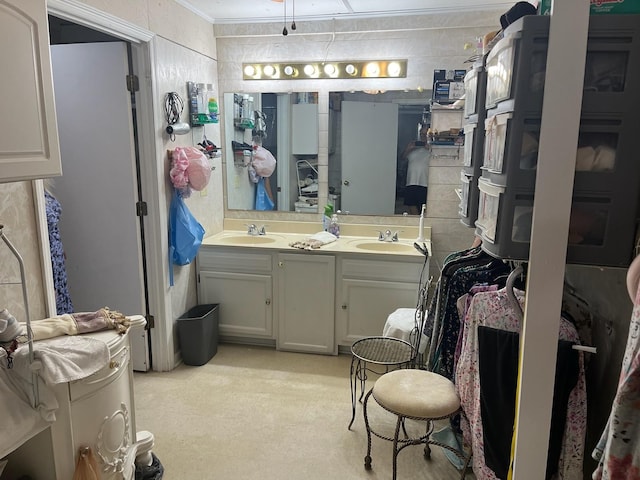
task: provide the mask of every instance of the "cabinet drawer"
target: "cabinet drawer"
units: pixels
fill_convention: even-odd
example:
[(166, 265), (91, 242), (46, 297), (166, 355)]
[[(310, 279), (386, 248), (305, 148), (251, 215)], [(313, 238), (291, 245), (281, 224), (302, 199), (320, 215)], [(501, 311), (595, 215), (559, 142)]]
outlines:
[(207, 270), (224, 271), (244, 273), (270, 273), (272, 269), (272, 256), (269, 254), (250, 254), (242, 252), (228, 250), (224, 250), (203, 246), (197, 256), (197, 264), (198, 270)]
[(348, 258), (341, 259), (341, 274), (343, 278), (357, 278), (373, 280), (384, 280), (394, 282), (414, 282), (418, 282), (422, 268), (422, 261), (416, 262), (410, 262), (361, 260)]
[(70, 383), (69, 387), (70, 399), (72, 402), (95, 392), (108, 385), (119, 378), (128, 371), (130, 356), (130, 350), (127, 342), (122, 342), (115, 347), (117, 348), (112, 348), (109, 363), (97, 372), (90, 376), (80, 381)]

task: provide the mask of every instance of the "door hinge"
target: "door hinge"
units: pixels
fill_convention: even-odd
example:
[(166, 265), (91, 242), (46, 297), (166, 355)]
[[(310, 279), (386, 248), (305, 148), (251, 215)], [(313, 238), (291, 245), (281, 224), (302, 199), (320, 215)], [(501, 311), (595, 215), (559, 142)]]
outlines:
[(138, 91), (139, 89), (139, 80), (137, 76), (138, 75), (127, 75), (126, 77), (127, 89), (129, 92), (133, 93)]
[(143, 201), (140, 201), (136, 203), (136, 215), (141, 217), (142, 216), (147, 216), (148, 212), (147, 203)]
[(147, 324), (146, 327), (147, 329), (156, 327), (155, 326), (155, 319), (153, 315), (147, 314), (146, 317)]

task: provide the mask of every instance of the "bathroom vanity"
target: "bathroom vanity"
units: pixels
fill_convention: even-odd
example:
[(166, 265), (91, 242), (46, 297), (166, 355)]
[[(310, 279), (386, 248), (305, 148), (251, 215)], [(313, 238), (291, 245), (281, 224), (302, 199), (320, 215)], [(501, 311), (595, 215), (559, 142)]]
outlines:
[[(397, 308), (417, 306), (418, 284), (426, 258), (413, 247), (413, 239), (394, 242), (379, 242), (375, 237), (377, 230), (373, 225), (358, 229), (356, 225), (343, 225), (349, 235), (342, 235), (337, 241), (313, 250), (302, 250), (291, 247), (290, 243), (308, 238), (309, 233), (274, 231), (262, 236), (250, 236), (244, 231), (227, 230), (204, 240), (197, 258), (199, 303), (219, 303), (219, 333), (222, 340), (240, 343), (271, 345), (280, 350), (328, 354), (337, 354), (339, 350), (347, 350), (353, 342), (365, 336), (381, 335), (387, 316)], [(313, 234), (318, 230), (315, 224), (307, 226)], [(425, 275), (429, 267), (427, 259)], [(306, 226), (297, 224), (298, 229)]]

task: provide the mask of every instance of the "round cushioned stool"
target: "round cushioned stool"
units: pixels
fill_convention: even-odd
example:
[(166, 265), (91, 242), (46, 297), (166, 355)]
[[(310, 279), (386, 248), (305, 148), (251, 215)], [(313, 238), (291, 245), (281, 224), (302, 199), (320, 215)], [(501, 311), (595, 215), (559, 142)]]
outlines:
[[(423, 370), (413, 369), (405, 369), (392, 371), (381, 376), (366, 396), (364, 400), (363, 410), (368, 442), (365, 469), (371, 469), (371, 435), (393, 442), (393, 480), (396, 480), (397, 466), (397, 455), (404, 448), (410, 445), (425, 444), (425, 457), (430, 458), (430, 445), (435, 445), (446, 448), (456, 454), (464, 463), (460, 478), (464, 479), (470, 456), (465, 456), (460, 452), (450, 446), (435, 441), (430, 438), (433, 428), (433, 421), (451, 417), (460, 412), (460, 401), (455, 391), (454, 384), (443, 376)], [(373, 431), (370, 426), (367, 414), (367, 404), (370, 396), (385, 410), (397, 416), (394, 438), (390, 438)], [(415, 438), (408, 438), (404, 423), (406, 419), (418, 420), (427, 422), (427, 429), (425, 435)], [(399, 438), (401, 425), (404, 432), (405, 438)]]

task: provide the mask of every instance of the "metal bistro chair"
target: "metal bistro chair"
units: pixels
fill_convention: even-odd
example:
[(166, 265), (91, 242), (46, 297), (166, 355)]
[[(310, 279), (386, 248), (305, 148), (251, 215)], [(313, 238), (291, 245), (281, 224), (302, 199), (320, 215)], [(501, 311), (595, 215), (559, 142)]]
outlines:
[[(420, 276), (418, 294), (418, 303), (415, 313), (414, 324), (409, 336), (410, 341), (393, 337), (381, 336), (365, 337), (353, 343), (351, 350), (350, 382), (352, 406), (352, 416), (348, 427), (350, 431), (355, 419), (357, 400), (361, 403), (365, 393), (365, 386), (369, 373), (382, 375), (393, 370), (415, 366), (419, 359), (420, 344), (426, 312), (426, 304), (428, 293), (431, 283), (431, 278), (423, 285), (423, 279), (429, 256), (428, 249), (419, 247), (416, 243), (416, 248), (426, 256)], [(358, 383), (360, 387), (360, 395), (357, 399)]]
[[(406, 446), (424, 444), (424, 458), (431, 459), (431, 445), (439, 446), (454, 453), (463, 462), (459, 477), (464, 480), (472, 455), (431, 438), (434, 428), (434, 421), (451, 418), (459, 413), (463, 414), (460, 402), (453, 383), (445, 377), (427, 370), (421, 362), (407, 362), (407, 365), (419, 368), (397, 369), (382, 375), (364, 397), (363, 413), (367, 434), (367, 451), (364, 461), (365, 470), (371, 470), (372, 435), (393, 442), (392, 473), (393, 480), (397, 478), (397, 455)], [(392, 437), (376, 432), (371, 426), (368, 414), (368, 403), (371, 398), (383, 409), (397, 417), (395, 431)], [(421, 312), (418, 333), (423, 331), (426, 314), (427, 296), (430, 280), (425, 289), (421, 289), (418, 308)], [(409, 437), (405, 423), (407, 419), (426, 422), (425, 434)], [(420, 349), (420, 340), (423, 335), (416, 335), (415, 345), (411, 345), (415, 356)], [(405, 437), (400, 438), (401, 427)]]

